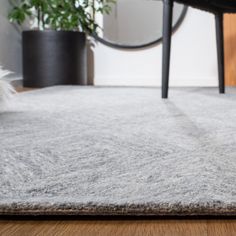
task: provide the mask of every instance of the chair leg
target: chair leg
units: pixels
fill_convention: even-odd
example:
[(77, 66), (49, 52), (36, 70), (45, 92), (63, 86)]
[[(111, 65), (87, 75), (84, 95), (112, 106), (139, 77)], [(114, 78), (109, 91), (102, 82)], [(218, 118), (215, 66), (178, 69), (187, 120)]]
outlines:
[(224, 44), (223, 25), (223, 13), (217, 13), (216, 15), (215, 13), (216, 31), (217, 47), (218, 65), (218, 70), (219, 88), (219, 92), (221, 93), (225, 93), (225, 82), (224, 57)]
[(163, 0), (164, 7), (163, 10), (163, 41), (162, 70), (162, 98), (164, 99), (168, 98), (169, 80), (170, 57), (171, 44), (172, 24), (173, 3), (173, 0)]

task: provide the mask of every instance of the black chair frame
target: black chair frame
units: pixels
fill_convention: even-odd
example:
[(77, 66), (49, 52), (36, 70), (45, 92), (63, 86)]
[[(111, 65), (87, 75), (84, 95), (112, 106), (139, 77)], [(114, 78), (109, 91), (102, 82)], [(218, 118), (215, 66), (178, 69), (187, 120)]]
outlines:
[[(168, 98), (169, 82), (170, 59), (171, 49), (172, 22), (173, 6), (174, 0), (163, 0), (163, 47), (162, 70), (162, 98), (164, 99)], [(208, 10), (214, 14), (215, 16), (216, 33), (217, 45), (218, 67), (219, 92), (223, 94), (224, 92), (225, 94), (225, 78), (224, 74), (225, 70), (224, 65), (224, 46), (223, 23), (223, 17), (224, 11), (219, 10), (216, 8), (208, 8), (210, 9), (205, 9), (203, 10)], [(186, 4), (186, 0), (182, 2)]]

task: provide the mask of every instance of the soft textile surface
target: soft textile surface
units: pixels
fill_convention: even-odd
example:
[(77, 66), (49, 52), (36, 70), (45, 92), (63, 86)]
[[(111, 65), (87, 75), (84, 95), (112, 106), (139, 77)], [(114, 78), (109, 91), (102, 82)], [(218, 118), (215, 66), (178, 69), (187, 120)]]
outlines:
[(18, 94), (12, 105), (0, 112), (0, 214), (51, 214), (114, 215), (118, 214), (137, 215), (236, 215), (236, 90), (230, 89), (226, 95), (219, 95), (217, 89), (170, 89), (170, 100), (162, 100), (158, 88), (105, 88), (60, 86)]

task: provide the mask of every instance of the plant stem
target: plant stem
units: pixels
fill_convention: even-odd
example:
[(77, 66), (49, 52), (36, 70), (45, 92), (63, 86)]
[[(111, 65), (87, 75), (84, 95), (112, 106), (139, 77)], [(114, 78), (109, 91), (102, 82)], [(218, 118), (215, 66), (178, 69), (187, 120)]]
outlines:
[(40, 17), (41, 13), (40, 8), (38, 8), (37, 11), (37, 15), (38, 27), (39, 31), (40, 30), (40, 26), (41, 16)]
[(95, 17), (96, 19), (95, 10), (95, 0), (92, 0), (93, 8), (93, 17), (92, 15), (93, 19), (93, 26), (92, 27), (94, 32), (95, 30)]
[(42, 27), (44, 31), (45, 29), (45, 23), (44, 18), (44, 14), (42, 12), (41, 17)]

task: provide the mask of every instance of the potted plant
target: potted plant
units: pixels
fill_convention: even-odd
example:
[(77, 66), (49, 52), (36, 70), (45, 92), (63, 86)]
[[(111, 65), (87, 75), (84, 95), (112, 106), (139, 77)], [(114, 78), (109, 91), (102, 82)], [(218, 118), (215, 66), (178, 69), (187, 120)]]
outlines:
[(32, 30), (23, 31), (23, 83), (25, 87), (43, 87), (61, 84), (72, 84), (87, 85), (86, 34), (94, 34), (99, 27), (95, 21), (94, 15), (96, 12), (109, 13), (110, 9), (110, 5), (115, 0), (23, 0), (17, 1), (9, 0), (13, 7), (9, 15), (10, 21), (21, 25), (26, 21), (33, 21)]

